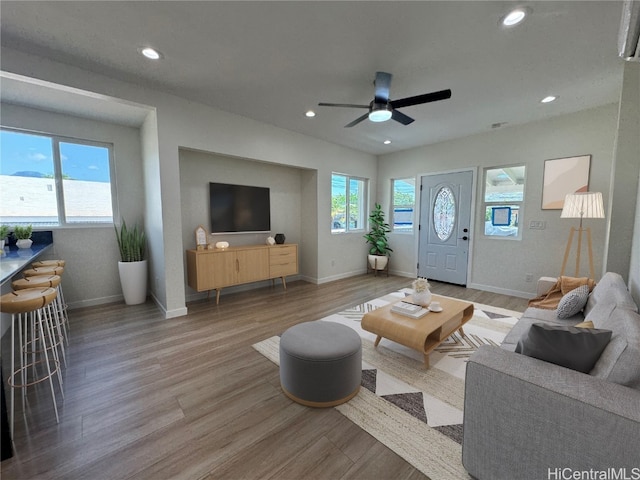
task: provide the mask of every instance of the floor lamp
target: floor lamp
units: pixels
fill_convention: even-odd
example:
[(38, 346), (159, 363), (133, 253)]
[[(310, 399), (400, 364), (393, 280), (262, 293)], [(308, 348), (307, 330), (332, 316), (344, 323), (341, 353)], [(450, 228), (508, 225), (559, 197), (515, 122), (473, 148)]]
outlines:
[(583, 228), (582, 224), (583, 218), (604, 218), (604, 212), (603, 201), (601, 192), (585, 192), (581, 193), (574, 193), (566, 195), (564, 206), (561, 214), (561, 218), (580, 218), (580, 224), (578, 229), (571, 227), (570, 233), (566, 247), (560, 275), (564, 275), (565, 270), (573, 240), (574, 233), (578, 231), (578, 240), (575, 272), (574, 276), (578, 277), (580, 265), (583, 232), (585, 232), (588, 245), (588, 254), (590, 274), (590, 278), (595, 279), (593, 261), (591, 234), (590, 227)]

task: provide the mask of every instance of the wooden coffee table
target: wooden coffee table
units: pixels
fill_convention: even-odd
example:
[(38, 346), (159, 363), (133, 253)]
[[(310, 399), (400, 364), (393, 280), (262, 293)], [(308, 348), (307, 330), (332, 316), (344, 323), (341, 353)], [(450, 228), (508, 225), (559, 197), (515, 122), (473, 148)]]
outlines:
[[(423, 353), (424, 357), (425, 367), (429, 368), (429, 354), (447, 338), (457, 330), (464, 334), (462, 326), (473, 317), (474, 304), (434, 294), (432, 300), (439, 301), (443, 308), (442, 312), (430, 312), (421, 318), (415, 319), (391, 312), (393, 303), (377, 309), (364, 315), (361, 324), (363, 329), (377, 335), (375, 346), (377, 347), (381, 339), (385, 338)], [(413, 301), (411, 297), (397, 300)]]

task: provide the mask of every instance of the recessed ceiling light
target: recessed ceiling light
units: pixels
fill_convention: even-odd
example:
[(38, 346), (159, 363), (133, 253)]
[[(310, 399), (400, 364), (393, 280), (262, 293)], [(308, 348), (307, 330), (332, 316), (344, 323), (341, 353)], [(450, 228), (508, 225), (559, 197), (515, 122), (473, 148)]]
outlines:
[(305, 116), (311, 118), (316, 116), (316, 113), (312, 110), (308, 110), (310, 111), (305, 112)]
[(541, 100), (541, 103), (549, 103), (554, 101), (558, 98), (555, 96), (547, 96)]
[(524, 7), (515, 9), (503, 16), (500, 20), (500, 25), (507, 27), (511, 27), (516, 25), (522, 22), (530, 11), (527, 7)]
[(388, 145), (392, 143), (392, 141), (387, 139), (386, 141), (385, 139), (383, 143), (386, 145)]
[(140, 53), (147, 58), (154, 60), (158, 60), (158, 59), (162, 58), (162, 54), (158, 51), (150, 47), (141, 47), (139, 50)]

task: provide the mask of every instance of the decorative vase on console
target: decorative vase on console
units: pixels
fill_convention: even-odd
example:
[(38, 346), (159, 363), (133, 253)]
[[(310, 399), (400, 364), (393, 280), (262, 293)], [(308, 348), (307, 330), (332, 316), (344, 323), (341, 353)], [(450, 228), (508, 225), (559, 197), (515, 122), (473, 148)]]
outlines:
[(284, 244), (285, 242), (285, 235), (282, 233), (277, 233), (275, 236), (275, 243), (278, 244)]
[(429, 289), (430, 285), (426, 278), (418, 278), (412, 282), (413, 292), (413, 301), (416, 303), (426, 307), (431, 303), (432, 295)]

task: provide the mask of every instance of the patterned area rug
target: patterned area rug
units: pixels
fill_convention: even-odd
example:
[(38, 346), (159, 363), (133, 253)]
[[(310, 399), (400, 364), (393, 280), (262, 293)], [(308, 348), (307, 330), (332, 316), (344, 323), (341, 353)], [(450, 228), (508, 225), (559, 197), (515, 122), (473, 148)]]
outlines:
[[(521, 313), (474, 303), (474, 316), (464, 327), (464, 337), (456, 332), (430, 355), (430, 369), (424, 369), (422, 354), (385, 339), (381, 341), (378, 347), (374, 347), (375, 335), (361, 329), (360, 323), (364, 314), (405, 296), (410, 291), (402, 290), (356, 306), (322, 319), (346, 325), (355, 330), (363, 340), (363, 361), (362, 388), (357, 396), (346, 404), (334, 407), (343, 414), (433, 480), (442, 479), (469, 478), (461, 463), (462, 423), (464, 392), (464, 376), (467, 358), (482, 344), (498, 345), (516, 322)], [(253, 345), (256, 350), (275, 363), (279, 363), (279, 337), (275, 336)]]

